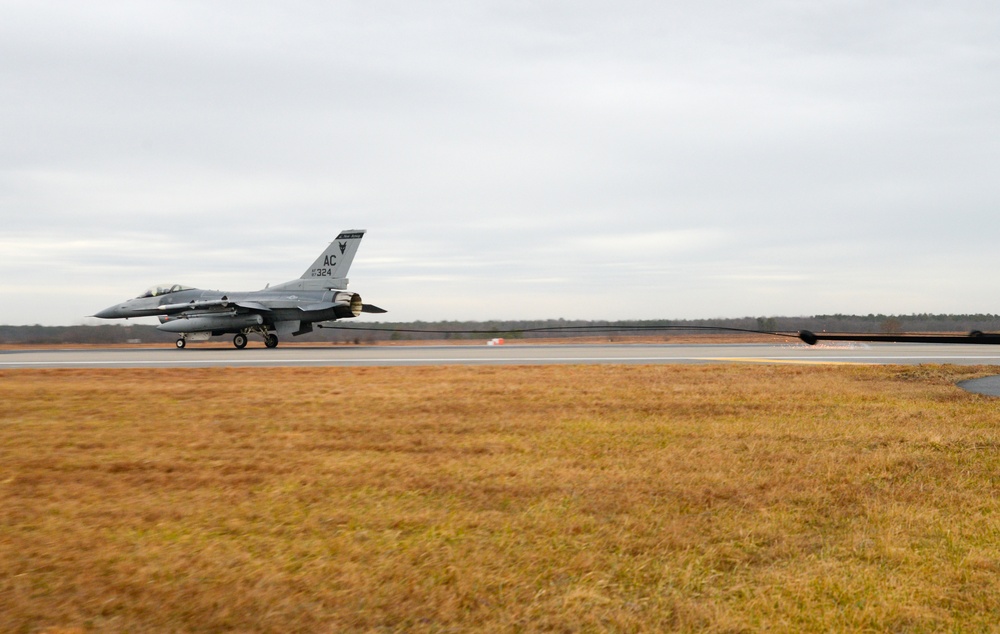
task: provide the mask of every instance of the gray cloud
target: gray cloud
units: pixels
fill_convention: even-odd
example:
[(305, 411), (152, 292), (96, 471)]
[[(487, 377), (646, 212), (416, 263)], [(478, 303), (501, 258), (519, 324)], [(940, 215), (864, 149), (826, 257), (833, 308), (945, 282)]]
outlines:
[(738, 2), (352, 3), (37, 2), (8, 4), (0, 28), (0, 301), (0, 323), (77, 323), (86, 315), (161, 280), (242, 291), (295, 277), (342, 227), (370, 229), (351, 274), (352, 287), (399, 319), (536, 317), (667, 318), (846, 312), (995, 312), (980, 277), (995, 268), (1000, 140), (1000, 10), (987, 3)]

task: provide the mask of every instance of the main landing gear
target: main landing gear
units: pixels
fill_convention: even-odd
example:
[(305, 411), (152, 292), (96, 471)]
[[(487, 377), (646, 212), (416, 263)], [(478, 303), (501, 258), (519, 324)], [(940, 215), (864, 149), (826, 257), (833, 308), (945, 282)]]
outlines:
[(183, 337), (181, 337), (176, 340), (175, 344), (178, 349), (182, 349), (185, 348), (186, 344), (186, 339)]
[[(265, 345), (268, 348), (276, 348), (279, 342), (277, 336), (266, 331), (259, 331), (257, 332), (263, 336)], [(239, 333), (234, 336), (233, 341), (234, 346), (238, 349), (242, 349), (246, 347), (248, 342), (247, 333)]]

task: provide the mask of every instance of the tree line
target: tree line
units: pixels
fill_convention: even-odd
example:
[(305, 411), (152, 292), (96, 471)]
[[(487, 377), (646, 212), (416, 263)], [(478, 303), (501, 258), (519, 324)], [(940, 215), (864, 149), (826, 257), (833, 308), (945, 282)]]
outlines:
[[(780, 316), (685, 320), (628, 320), (606, 321), (557, 319), (531, 320), (376, 322), (342, 321), (295, 338), (295, 341), (358, 344), (385, 341), (474, 341), (494, 338), (527, 339), (570, 337), (593, 335), (620, 337), (642, 334), (663, 336), (704, 333), (714, 328), (793, 333), (803, 329), (820, 332), (875, 333), (925, 332), (1000, 332), (1000, 314), (968, 314), (960, 315), (923, 313), (907, 315), (870, 314), (866, 315), (833, 314), (804, 317), (784, 317)], [(0, 326), (0, 344), (83, 344), (166, 343), (174, 340), (177, 336), (156, 330), (155, 325), (133, 324), (112, 324), (95, 326)]]

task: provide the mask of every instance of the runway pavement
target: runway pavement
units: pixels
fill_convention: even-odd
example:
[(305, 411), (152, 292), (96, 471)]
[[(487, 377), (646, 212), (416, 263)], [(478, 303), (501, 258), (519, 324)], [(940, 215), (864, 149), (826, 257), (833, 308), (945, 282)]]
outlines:
[(520, 344), (496, 346), (475, 345), (427, 346), (301, 346), (272, 348), (250, 347), (245, 349), (200, 347), (195, 343), (184, 349), (139, 347), (134, 348), (42, 350), (0, 350), (0, 369), (49, 368), (161, 368), (314, 366), (318, 367), (373, 366), (564, 364), (698, 364), (721, 363), (848, 364), (925, 364), (1000, 365), (1000, 346), (917, 344), (867, 344), (841, 343), (812, 346), (790, 342), (786, 344), (669, 344), (535, 345)]

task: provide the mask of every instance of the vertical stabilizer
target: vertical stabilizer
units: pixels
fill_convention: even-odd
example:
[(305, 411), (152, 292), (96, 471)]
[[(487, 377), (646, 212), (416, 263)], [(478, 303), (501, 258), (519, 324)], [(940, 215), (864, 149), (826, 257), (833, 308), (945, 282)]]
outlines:
[(345, 289), (348, 283), (347, 274), (362, 238), (367, 230), (343, 230), (329, 245), (299, 279), (270, 287), (270, 290), (302, 290)]
[(325, 285), (327, 281), (334, 282), (330, 287), (343, 288), (347, 283), (346, 277), (361, 240), (365, 234), (365, 230), (343, 230), (337, 237), (302, 275), (300, 279), (319, 282)]

